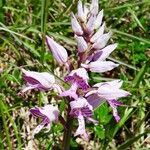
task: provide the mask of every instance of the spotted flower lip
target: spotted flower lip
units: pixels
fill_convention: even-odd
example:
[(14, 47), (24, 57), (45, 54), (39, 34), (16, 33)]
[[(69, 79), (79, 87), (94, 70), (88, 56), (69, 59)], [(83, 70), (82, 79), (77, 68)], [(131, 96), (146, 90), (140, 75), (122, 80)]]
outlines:
[(51, 128), (52, 122), (54, 122), (58, 121), (59, 112), (58, 108), (52, 105), (47, 105), (45, 106), (40, 108), (40, 107), (31, 108), (30, 111), (30, 112), (33, 116), (37, 118), (41, 118), (42, 120), (42, 122), (34, 129), (33, 134), (33, 138), (34, 136), (34, 135), (38, 133), (44, 128), (48, 129), (47, 130), (48, 133)]
[(46, 72), (41, 72), (41, 73), (33, 71), (28, 71), (24, 69), (22, 69), (23, 75), (24, 80), (27, 82), (26, 87), (22, 89), (22, 92), (21, 90), (20, 94), (25, 92), (31, 89), (36, 89), (45, 91), (53, 89), (56, 89), (57, 91), (57, 92), (61, 93), (62, 89), (61, 88), (57, 83), (56, 85), (56, 81), (54, 76)]
[(70, 110), (70, 115), (77, 118), (78, 120), (79, 125), (75, 133), (75, 136), (79, 136), (77, 135), (83, 136), (85, 140), (88, 140), (88, 134), (86, 133), (85, 126), (85, 122), (84, 118), (85, 118), (90, 121), (91, 121), (96, 124), (97, 123), (98, 123), (97, 121), (91, 118), (91, 117), (93, 113), (93, 108), (87, 101), (84, 97), (79, 97), (79, 98), (75, 100), (70, 102), (71, 112)]
[(67, 81), (72, 83), (71, 88), (68, 90), (64, 91), (59, 95), (62, 96), (66, 96), (64, 97), (68, 96), (71, 97), (75, 99), (79, 98), (78, 97), (77, 93), (76, 93), (78, 88), (79, 88), (85, 91), (90, 87), (88, 83), (89, 78), (87, 72), (84, 68), (79, 68), (75, 70), (72, 70), (70, 73), (70, 74), (65, 77), (64, 79), (67, 83)]
[(89, 79), (86, 69), (82, 68), (77, 68), (79, 69), (73, 70), (71, 71), (69, 75), (68, 75), (63, 79), (66, 81), (68, 81), (72, 83), (76, 83), (78, 86), (80, 88), (84, 90), (88, 89), (89, 88), (88, 81)]
[(51, 38), (48, 36), (46, 36), (46, 41), (49, 49), (52, 53), (57, 62), (61, 64), (66, 64), (67, 66), (68, 54), (65, 48), (57, 43)]

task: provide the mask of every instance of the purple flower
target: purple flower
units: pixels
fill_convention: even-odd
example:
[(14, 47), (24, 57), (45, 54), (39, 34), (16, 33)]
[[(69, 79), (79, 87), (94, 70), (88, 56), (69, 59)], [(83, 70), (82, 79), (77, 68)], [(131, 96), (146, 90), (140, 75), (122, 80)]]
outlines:
[(66, 49), (62, 46), (57, 43), (51, 38), (47, 36), (46, 35), (46, 40), (48, 47), (52, 53), (57, 62), (61, 64), (61, 65), (64, 64), (67, 66), (68, 66), (67, 59), (68, 61), (68, 55)]
[(76, 136), (80, 135), (84, 137), (85, 140), (88, 140), (88, 135), (85, 130), (85, 122), (84, 118), (85, 118), (90, 121), (91, 121), (96, 124), (97, 122), (97, 121), (91, 118), (91, 117), (93, 113), (93, 107), (89, 104), (85, 98), (81, 97), (79, 97), (79, 98), (75, 100), (70, 102), (71, 112), (70, 110), (70, 115), (77, 118), (78, 120), (79, 125), (75, 133), (75, 137)]
[(77, 89), (79, 88), (83, 90), (87, 90), (89, 87), (88, 82), (89, 78), (87, 72), (84, 68), (79, 68), (75, 70), (72, 70), (70, 73), (70, 74), (65, 77), (64, 80), (69, 82), (73, 84), (72, 85), (70, 89), (66, 91), (62, 92), (60, 96), (69, 96), (75, 98), (73, 99), (77, 99), (78, 97), (76, 93)]
[(28, 71), (24, 69), (22, 69), (23, 75), (24, 80), (27, 82), (26, 87), (22, 89), (22, 91), (18, 94), (21, 94), (31, 89), (35, 89), (47, 91), (47, 90), (56, 89), (57, 91), (57, 92), (61, 93), (62, 91), (61, 87), (57, 84), (56, 83), (55, 77), (52, 75), (46, 72), (39, 73), (39, 72), (32, 71)]
[(47, 105), (41, 108), (37, 107), (33, 108), (30, 109), (30, 111), (33, 116), (37, 118), (41, 118), (42, 120), (42, 122), (34, 129), (33, 134), (33, 138), (34, 136), (34, 135), (38, 133), (44, 128), (48, 129), (48, 132), (51, 128), (52, 124), (52, 122), (58, 121), (59, 112), (58, 108), (53, 106), (54, 105)]
[(129, 95), (130, 95), (130, 93), (124, 90), (120, 89), (121, 85), (122, 85), (122, 81), (118, 80), (113, 80), (115, 81), (100, 83), (96, 84), (92, 87), (98, 88), (96, 90), (92, 90), (86, 94), (86, 97), (90, 96), (90, 98), (86, 98), (89, 100), (87, 101), (92, 101), (92, 99), (95, 99), (95, 102), (88, 102), (94, 107), (98, 107), (100, 105), (102, 101), (106, 100), (112, 108), (113, 110), (113, 115), (118, 123), (118, 120), (119, 122), (120, 118), (117, 111), (117, 106), (123, 105), (122, 104), (122, 103), (117, 101), (118, 98), (125, 97)]
[(94, 32), (94, 23), (96, 19), (96, 16), (92, 15), (91, 14), (90, 18), (89, 18), (85, 28), (85, 32), (90, 35), (91, 34)]

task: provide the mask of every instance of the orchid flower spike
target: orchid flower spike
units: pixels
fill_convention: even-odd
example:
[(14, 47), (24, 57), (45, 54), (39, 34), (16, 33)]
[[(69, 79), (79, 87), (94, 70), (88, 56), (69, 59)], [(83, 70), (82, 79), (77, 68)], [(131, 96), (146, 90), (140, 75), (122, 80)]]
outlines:
[(51, 128), (52, 124), (52, 122), (54, 122), (58, 121), (59, 112), (58, 108), (52, 105), (47, 105), (41, 108), (37, 107), (33, 108), (30, 109), (31, 114), (35, 117), (37, 118), (41, 118), (42, 120), (42, 122), (34, 129), (33, 134), (33, 138), (34, 136), (34, 135), (38, 133), (44, 128), (48, 129), (47, 130), (48, 133)]
[[(94, 97), (96, 93), (95, 103), (93, 103), (93, 107), (95, 107), (95, 108), (99, 106), (103, 100), (106, 100), (112, 108), (113, 110), (113, 115), (118, 123), (119, 119), (120, 121), (120, 118), (117, 111), (117, 106), (123, 105), (122, 104), (122, 103), (117, 101), (118, 98), (125, 97), (131, 95), (130, 93), (124, 90), (120, 89), (123, 82), (120, 80), (113, 80), (115, 81), (107, 82), (99, 83), (94, 85), (93, 87), (98, 89), (94, 90), (92, 90), (85, 95), (86, 97), (91, 96), (90, 100), (91, 100), (95, 97), (92, 98), (92, 94)], [(90, 104), (92, 104), (91, 102)]]
[(97, 123), (98, 123), (97, 121), (91, 118), (91, 117), (93, 114), (93, 107), (89, 104), (85, 98), (81, 97), (79, 97), (79, 98), (75, 100), (70, 102), (71, 112), (70, 110), (70, 115), (78, 119), (79, 126), (78, 127), (75, 133), (75, 136), (79, 136), (77, 135), (83, 136), (85, 140), (88, 140), (88, 135), (85, 130), (85, 123), (84, 116), (87, 120), (91, 121), (96, 124)]
[(57, 43), (51, 38), (48, 36), (46, 36), (46, 39), (47, 45), (49, 49), (52, 53), (57, 62), (61, 64), (61, 65), (64, 64), (67, 66), (68, 66), (68, 62), (67, 64), (68, 58), (68, 54), (65, 48)]
[(62, 91), (61, 87), (57, 84), (56, 83), (55, 77), (52, 75), (46, 72), (39, 73), (39, 72), (32, 71), (28, 71), (24, 69), (22, 69), (23, 75), (24, 80), (27, 82), (26, 87), (22, 89), (22, 91), (18, 94), (21, 94), (27, 91), (32, 89), (36, 89), (40, 90), (45, 91), (53, 89), (57, 89), (55, 90), (59, 93), (63, 92)]

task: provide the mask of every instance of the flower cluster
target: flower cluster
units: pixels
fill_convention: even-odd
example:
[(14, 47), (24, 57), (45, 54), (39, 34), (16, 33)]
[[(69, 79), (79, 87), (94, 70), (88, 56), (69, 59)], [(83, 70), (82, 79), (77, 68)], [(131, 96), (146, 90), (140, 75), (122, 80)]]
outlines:
[[(68, 101), (71, 112), (68, 114), (77, 119), (79, 125), (75, 133), (75, 136), (79, 135), (84, 137), (85, 139), (89, 139), (85, 129), (85, 120), (91, 121), (95, 124), (99, 123), (92, 118), (93, 113), (94, 109), (100, 105), (101, 103), (106, 101), (109, 104), (113, 111), (113, 115), (117, 123), (120, 119), (117, 110), (117, 106), (124, 105), (120, 102), (116, 100), (119, 98), (128, 96), (130, 93), (121, 89), (122, 81), (116, 80), (109, 82), (104, 82), (98, 83), (93, 86), (89, 84), (89, 78), (88, 73), (93, 72), (102, 73), (113, 69), (119, 65), (111, 61), (106, 60), (113, 50), (117, 47), (117, 43), (108, 45), (107, 44), (111, 36), (111, 32), (105, 33), (105, 23), (103, 23), (103, 10), (99, 11), (98, 0), (93, 0), (89, 8), (85, 5), (79, 0), (77, 8), (77, 13), (75, 16), (72, 12), (71, 23), (73, 31), (75, 35), (75, 39), (77, 43), (77, 65), (74, 65), (70, 60), (66, 49), (62, 46), (57, 43), (50, 37), (46, 35), (46, 42), (49, 49), (52, 53), (56, 61), (62, 66), (66, 67), (69, 73), (64, 77), (64, 81), (71, 85), (69, 89), (66, 90), (63, 86), (57, 83), (57, 81), (53, 75), (46, 72), (40, 73), (32, 71), (27, 71), (23, 69), (24, 79), (27, 83), (27, 86), (20, 92), (23, 93), (28, 90), (33, 89), (44, 90), (42, 91), (56, 90), (60, 97), (67, 97)], [(58, 120), (59, 113), (58, 108), (54, 106), (49, 104), (41, 108), (37, 107), (29, 109), (33, 116), (42, 118), (42, 123), (34, 130), (34, 134), (38, 133), (43, 127), (49, 128), (50, 130), (51, 123)]]

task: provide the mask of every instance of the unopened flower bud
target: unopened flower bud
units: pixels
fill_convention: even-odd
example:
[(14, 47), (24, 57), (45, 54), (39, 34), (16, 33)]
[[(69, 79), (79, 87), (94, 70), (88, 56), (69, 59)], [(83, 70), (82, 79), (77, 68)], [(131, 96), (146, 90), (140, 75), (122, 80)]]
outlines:
[(96, 49), (101, 49), (106, 46), (106, 45), (112, 34), (111, 32), (104, 34), (99, 37), (93, 45), (93, 48)]
[(82, 28), (81, 27), (77, 19), (73, 13), (72, 12), (71, 22), (72, 28), (75, 34), (79, 36), (83, 34)]
[(77, 40), (78, 52), (81, 53), (86, 51), (88, 47), (88, 46), (86, 42), (82, 36), (75, 36), (76, 40)]
[(58, 63), (63, 64), (67, 63), (68, 57), (68, 55), (66, 49), (62, 46), (57, 43), (52, 39), (50, 37), (46, 36), (46, 40), (48, 47), (52, 53), (54, 57)]
[(102, 22), (103, 16), (103, 10), (101, 10), (98, 14), (96, 19), (94, 23), (94, 28), (97, 29), (99, 28)]

